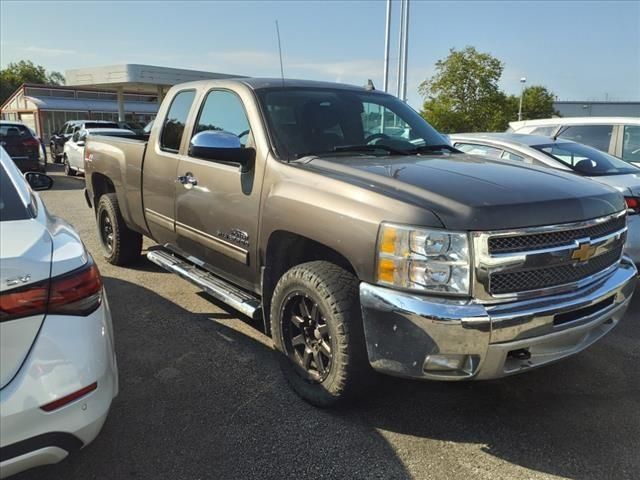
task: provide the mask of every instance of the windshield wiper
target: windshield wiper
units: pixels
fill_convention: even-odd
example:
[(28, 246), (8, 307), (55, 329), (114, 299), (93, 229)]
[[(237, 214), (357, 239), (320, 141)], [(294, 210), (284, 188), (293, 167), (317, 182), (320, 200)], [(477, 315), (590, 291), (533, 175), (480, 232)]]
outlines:
[(409, 152), (399, 149), (394, 148), (384, 144), (378, 144), (374, 145), (352, 145), (338, 146), (333, 149), (336, 152), (373, 152), (377, 151), (382, 150), (391, 155), (407, 155)]
[(378, 151), (382, 151), (390, 155), (408, 155), (412, 153), (382, 144), (376, 145), (349, 145), (337, 146), (330, 150), (301, 153), (295, 155), (297, 159), (299, 159), (308, 156), (314, 156), (329, 155), (337, 153), (347, 153), (351, 152), (356, 153), (372, 153)]
[(460, 151), (450, 145), (446, 144), (439, 144), (435, 145), (428, 145), (418, 146), (409, 153), (430, 153), (441, 152), (444, 150), (454, 153), (460, 153)]

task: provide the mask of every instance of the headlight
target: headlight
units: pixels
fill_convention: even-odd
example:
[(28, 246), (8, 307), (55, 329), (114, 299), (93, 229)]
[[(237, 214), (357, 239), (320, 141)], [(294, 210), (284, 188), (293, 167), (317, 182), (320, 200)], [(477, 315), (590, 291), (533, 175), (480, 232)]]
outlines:
[(377, 274), (377, 283), (382, 285), (429, 292), (469, 295), (470, 275), (470, 259), (468, 233), (464, 233), (397, 225), (384, 223), (380, 229), (378, 241)]

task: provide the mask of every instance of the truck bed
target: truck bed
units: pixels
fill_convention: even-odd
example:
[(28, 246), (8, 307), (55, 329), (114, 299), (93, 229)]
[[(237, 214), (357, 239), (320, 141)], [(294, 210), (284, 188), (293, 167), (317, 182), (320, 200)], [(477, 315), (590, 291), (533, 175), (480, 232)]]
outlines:
[(85, 174), (87, 184), (92, 191), (93, 172), (97, 172), (111, 181), (118, 193), (118, 198), (121, 211), (127, 223), (142, 232), (146, 231), (142, 202), (142, 169), (148, 140), (148, 136), (124, 137), (119, 137), (103, 135), (89, 135), (85, 146), (86, 168)]

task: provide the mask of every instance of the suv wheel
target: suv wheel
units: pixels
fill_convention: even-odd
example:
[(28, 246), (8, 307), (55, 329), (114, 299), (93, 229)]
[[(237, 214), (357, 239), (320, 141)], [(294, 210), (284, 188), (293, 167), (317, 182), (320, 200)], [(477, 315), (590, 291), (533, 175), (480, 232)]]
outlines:
[(278, 282), (274, 291), (270, 314), (272, 334), (276, 348), (280, 353), (281, 368), (288, 382), (296, 393), (311, 404), (321, 407), (335, 406), (362, 394), (374, 373), (368, 362), (359, 302), (358, 281), (352, 274), (334, 264), (322, 260), (297, 265), (285, 273)]
[(142, 245), (142, 235), (128, 228), (125, 223), (119, 209), (117, 198), (115, 193), (109, 193), (101, 196), (97, 206), (96, 214), (99, 238), (101, 243), (104, 257), (109, 263), (120, 266), (129, 264), (137, 260), (140, 256)]

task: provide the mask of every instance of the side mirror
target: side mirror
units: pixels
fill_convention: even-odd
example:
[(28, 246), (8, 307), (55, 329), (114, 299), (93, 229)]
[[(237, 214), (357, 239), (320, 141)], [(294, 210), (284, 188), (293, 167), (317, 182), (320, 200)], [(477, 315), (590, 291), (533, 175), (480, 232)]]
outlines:
[(189, 151), (189, 155), (196, 158), (226, 162), (236, 163), (240, 164), (243, 172), (250, 170), (255, 159), (255, 150), (251, 148), (242, 147), (239, 137), (229, 132), (218, 130), (207, 130), (194, 135), (190, 142)]
[(85, 140), (78, 140), (76, 143), (77, 146), (81, 147), (85, 146)]
[(25, 172), (24, 176), (26, 180), (29, 184), (33, 190), (37, 191), (48, 190), (52, 187), (54, 183), (53, 179), (49, 176), (45, 174), (38, 172)]

